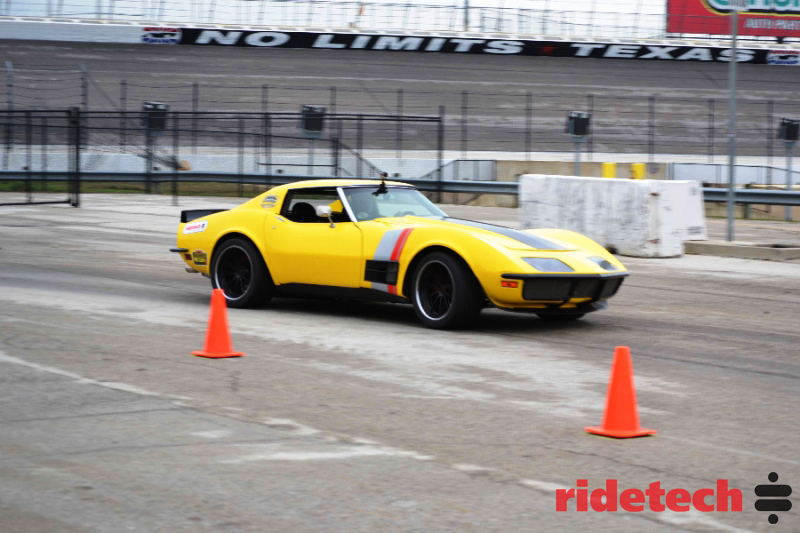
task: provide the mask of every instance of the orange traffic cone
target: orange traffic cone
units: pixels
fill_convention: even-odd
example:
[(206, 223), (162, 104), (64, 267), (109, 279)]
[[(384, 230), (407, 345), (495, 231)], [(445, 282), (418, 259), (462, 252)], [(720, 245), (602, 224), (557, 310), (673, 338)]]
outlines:
[(209, 320), (209, 324), (206, 335), (204, 349), (201, 351), (192, 351), (191, 354), (196, 356), (210, 358), (223, 358), (244, 356), (244, 352), (234, 352), (232, 348), (232, 343), (228, 323), (226, 301), (223, 290), (219, 289), (214, 289), (212, 293)]
[(655, 430), (641, 428), (639, 422), (638, 411), (633, 378), (633, 370), (630, 352), (630, 348), (626, 346), (618, 346), (615, 350), (610, 379), (603, 422), (601, 427), (585, 427), (587, 432), (604, 436), (618, 438), (626, 438), (637, 437), (655, 434)]

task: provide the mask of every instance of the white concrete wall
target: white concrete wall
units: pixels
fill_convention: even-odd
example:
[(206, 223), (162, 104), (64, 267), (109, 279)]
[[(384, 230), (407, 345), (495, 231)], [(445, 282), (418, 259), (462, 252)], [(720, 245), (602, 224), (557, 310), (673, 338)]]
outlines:
[(72, 22), (57, 22), (50, 20), (32, 21), (8, 19), (0, 21), (0, 39), (17, 39), (47, 41), (98, 42), (107, 43), (122, 43), (133, 44), (142, 42), (143, 30), (144, 25), (137, 23), (107, 23), (103, 22), (93, 23), (77, 19)]
[[(683, 243), (686, 227), (685, 205), (688, 191), (687, 182), (652, 180), (631, 180), (600, 178), (587, 178), (541, 175), (525, 175), (520, 177), (520, 220), (523, 228), (555, 228), (568, 229), (585, 235), (622, 255), (638, 257), (675, 257), (683, 254)], [(698, 200), (702, 206), (702, 189)]]

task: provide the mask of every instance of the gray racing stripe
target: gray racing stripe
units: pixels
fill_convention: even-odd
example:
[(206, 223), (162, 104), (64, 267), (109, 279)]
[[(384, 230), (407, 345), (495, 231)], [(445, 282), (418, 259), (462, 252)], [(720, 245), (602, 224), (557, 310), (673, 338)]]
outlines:
[(383, 261), (390, 261), (393, 250), (403, 230), (390, 230), (385, 232), (381, 239), (373, 257), (374, 260)]
[(533, 248), (547, 250), (565, 250), (569, 248), (554, 243), (546, 239), (524, 232), (510, 228), (467, 220), (452, 218), (443, 218), (446, 222), (473, 227), (500, 234), (523, 243)]

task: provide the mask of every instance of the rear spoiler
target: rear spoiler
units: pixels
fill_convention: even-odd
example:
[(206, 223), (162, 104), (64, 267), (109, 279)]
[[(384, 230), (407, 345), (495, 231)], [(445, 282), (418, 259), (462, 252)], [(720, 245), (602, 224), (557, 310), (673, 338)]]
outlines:
[(194, 210), (185, 210), (181, 211), (181, 223), (186, 223), (196, 219), (204, 217), (209, 215), (228, 210), (229, 209), (198, 209)]

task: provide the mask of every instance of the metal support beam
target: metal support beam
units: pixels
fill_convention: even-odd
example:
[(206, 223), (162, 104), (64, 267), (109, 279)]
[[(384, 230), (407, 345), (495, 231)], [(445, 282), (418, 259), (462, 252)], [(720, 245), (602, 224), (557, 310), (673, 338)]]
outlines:
[(737, 43), (738, 21), (738, 10), (734, 8), (731, 12), (731, 54), (729, 58), (729, 107), (728, 136), (729, 154), (728, 175), (729, 179), (727, 209), (727, 241), (732, 242), (735, 237), (734, 219), (735, 213), (735, 190), (736, 186), (735, 175), (736, 143), (736, 92), (737, 84), (736, 80), (737, 70)]

